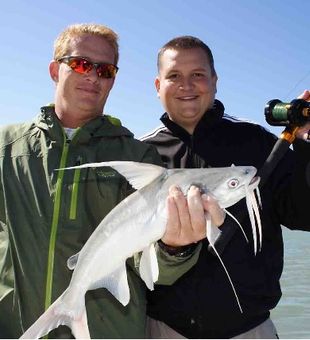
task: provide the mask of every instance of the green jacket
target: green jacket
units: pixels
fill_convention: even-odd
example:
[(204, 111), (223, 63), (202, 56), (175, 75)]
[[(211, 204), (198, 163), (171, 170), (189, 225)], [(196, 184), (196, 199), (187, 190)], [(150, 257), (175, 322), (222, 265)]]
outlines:
[[(85, 169), (72, 171), (56, 171), (56, 169), (83, 163), (114, 160), (131, 160), (141, 162), (160, 164), (160, 158), (152, 147), (134, 139), (132, 133), (120, 125), (118, 121), (107, 116), (103, 116), (96, 118), (77, 130), (71, 141), (67, 140), (66, 135), (54, 112), (54, 108), (50, 106), (41, 108), (41, 113), (32, 123), (16, 125), (3, 128), (0, 133), (0, 338), (18, 338), (68, 286), (72, 273), (67, 267), (66, 262), (69, 257), (79, 251), (92, 232), (108, 212), (133, 190), (123, 176), (108, 168)], [(105, 288), (86, 292), (86, 303), (90, 333), (92, 338), (143, 338), (145, 334), (145, 286), (132, 265), (127, 267), (131, 296), (130, 303), (124, 308)], [(191, 261), (167, 258), (162, 253), (160, 259), (161, 283), (170, 284), (187, 270)], [(50, 335), (54, 337), (70, 337), (70, 331), (65, 327), (60, 327)]]

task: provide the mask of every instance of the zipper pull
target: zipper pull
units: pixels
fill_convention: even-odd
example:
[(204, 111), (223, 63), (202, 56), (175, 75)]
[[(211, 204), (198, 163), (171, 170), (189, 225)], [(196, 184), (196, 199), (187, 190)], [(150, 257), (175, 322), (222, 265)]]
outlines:
[(75, 163), (75, 166), (81, 165), (82, 163), (82, 157), (80, 156), (78, 156)]

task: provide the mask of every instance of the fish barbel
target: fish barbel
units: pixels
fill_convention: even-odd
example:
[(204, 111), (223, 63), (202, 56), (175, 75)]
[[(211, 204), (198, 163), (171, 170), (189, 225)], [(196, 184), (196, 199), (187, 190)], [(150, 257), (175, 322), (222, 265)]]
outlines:
[[(152, 290), (159, 274), (158, 266), (154, 244), (157, 240), (161, 239), (165, 232), (167, 220), (166, 201), (170, 185), (177, 185), (182, 191), (186, 195), (191, 185), (199, 187), (201, 191), (213, 196), (217, 201), (220, 207), (224, 209), (236, 203), (245, 196), (252, 226), (255, 252), (257, 248), (256, 227), (259, 231), (259, 243), (261, 247), (261, 228), (258, 208), (254, 192), (258, 185), (259, 178), (255, 177), (256, 168), (249, 166), (237, 166), (218, 168), (196, 169), (167, 169), (156, 165), (127, 161), (113, 161), (109, 162), (91, 163), (64, 169), (71, 169), (91, 167), (111, 167), (125, 177), (136, 191), (118, 204), (100, 223), (79, 252), (68, 259), (67, 265), (73, 272), (69, 285), (63, 293), (38, 319), (20, 338), (38, 338), (47, 334), (52, 330), (60, 325), (69, 326), (75, 338), (90, 338), (85, 305), (85, 295), (87, 291), (99, 288), (105, 288), (111, 292), (117, 300), (125, 306), (130, 301), (130, 293), (127, 279), (126, 260), (138, 252), (142, 252), (139, 269), (140, 276), (148, 288)], [(233, 289), (240, 311), (242, 311), (237, 294), (229, 276), (228, 272), (214, 246), (214, 242), (220, 232), (218, 228), (214, 227), (206, 213), (206, 236), (222, 264)]]

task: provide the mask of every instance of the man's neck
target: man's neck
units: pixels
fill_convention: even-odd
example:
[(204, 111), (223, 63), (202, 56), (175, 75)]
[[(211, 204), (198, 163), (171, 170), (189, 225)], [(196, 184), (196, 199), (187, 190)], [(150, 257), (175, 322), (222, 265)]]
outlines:
[(71, 128), (75, 129), (84, 125), (89, 121), (95, 118), (94, 114), (90, 114), (82, 112), (72, 112), (69, 110), (60, 109), (55, 106), (55, 112), (58, 118), (64, 127)]

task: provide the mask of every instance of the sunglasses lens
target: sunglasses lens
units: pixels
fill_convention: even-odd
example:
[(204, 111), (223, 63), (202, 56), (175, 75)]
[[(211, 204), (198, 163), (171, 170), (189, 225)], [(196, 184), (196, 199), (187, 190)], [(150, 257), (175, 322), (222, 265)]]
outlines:
[(96, 70), (99, 77), (106, 78), (113, 78), (115, 77), (117, 72), (117, 68), (114, 65), (110, 64), (101, 64), (97, 66)]
[(71, 58), (68, 63), (69, 67), (75, 71), (76, 72), (83, 74), (90, 71), (92, 68), (92, 64), (88, 61), (82, 58)]
[(64, 62), (73, 70), (78, 73), (83, 74), (90, 72), (93, 68), (94, 67), (95, 67), (98, 77), (107, 78), (113, 78), (115, 77), (118, 70), (118, 68), (112, 64), (100, 63), (93, 63), (84, 58), (80, 57), (75, 57), (67, 56), (69, 57), (65, 57), (58, 59), (60, 62)]

